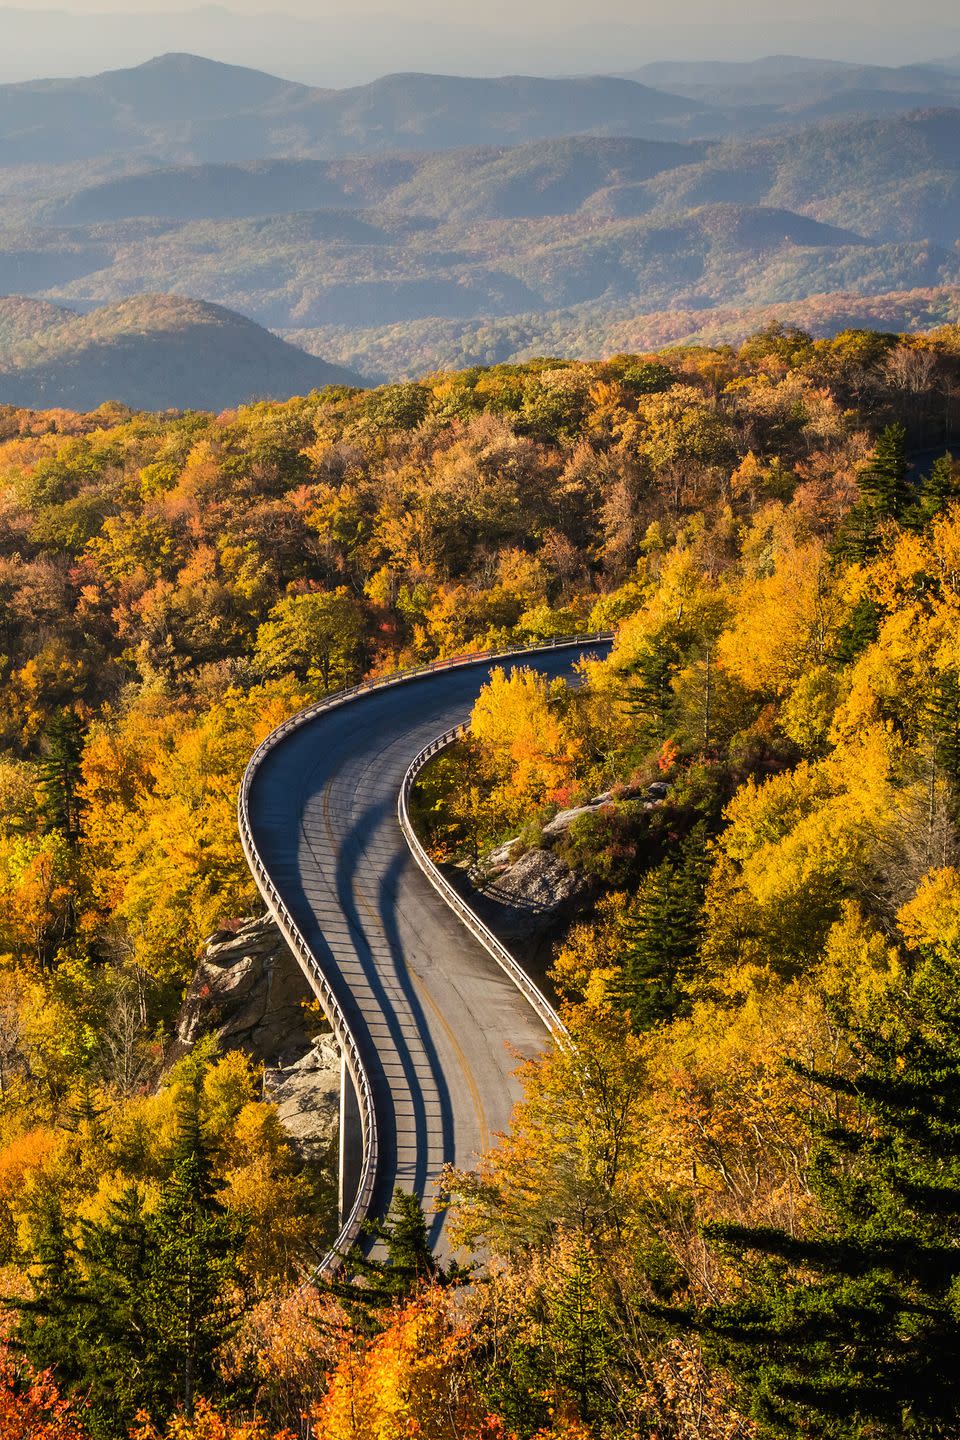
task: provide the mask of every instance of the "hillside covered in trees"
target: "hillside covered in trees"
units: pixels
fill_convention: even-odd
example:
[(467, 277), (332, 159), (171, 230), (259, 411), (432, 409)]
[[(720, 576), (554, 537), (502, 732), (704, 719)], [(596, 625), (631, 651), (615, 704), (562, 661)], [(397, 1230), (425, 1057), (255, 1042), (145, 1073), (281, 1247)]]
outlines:
[[(853, 330), (822, 341), (782, 324), (732, 346), (445, 372), (368, 392), (342, 387), (218, 414), (0, 410), (0, 1295), (0, 1432), (49, 1440), (641, 1440), (958, 1435), (957, 1339), (960, 888), (960, 466), (960, 334), (952, 327), (921, 337)], [(305, 1286), (332, 1226), (329, 1177), (296, 1156), (251, 1062), (206, 1043), (175, 1059), (170, 1036), (204, 938), (252, 913), (257, 900), (235, 836), (235, 791), (252, 748), (282, 718), (325, 690), (431, 658), (588, 629), (617, 631), (610, 659), (588, 663), (577, 688), (497, 675), (476, 704), (467, 738), (425, 773), (417, 808), (434, 853), (449, 864), (535, 847), (556, 812), (606, 795), (564, 831), (559, 858), (591, 881), (590, 902), (558, 943), (552, 975), (575, 1046), (524, 1065), (525, 1098), (511, 1128), (475, 1173), (444, 1177), (464, 1255), (485, 1257), (471, 1274), (432, 1265), (416, 1206), (398, 1201), (384, 1235), (388, 1261), (360, 1268), (358, 1285)]]
[[(133, 70), (0, 87), (0, 292), (86, 311), (163, 293), (227, 307), (316, 355), (375, 381), (419, 377), (431, 370), (516, 362), (544, 354), (584, 359), (697, 338), (738, 343), (766, 322), (768, 306), (826, 336), (852, 325), (924, 330), (955, 320), (960, 212), (960, 76), (945, 68), (769, 66), (677, 76), (683, 94), (616, 76), (467, 78), (441, 75), (395, 75), (349, 90), (321, 90), (187, 55), (170, 55)], [(84, 408), (92, 402), (52, 372), (41, 403)], [(17, 381), (0, 369), (0, 399), (17, 404), (39, 403)], [(296, 357), (276, 355), (275, 396), (303, 388), (284, 379)], [(183, 367), (199, 378), (207, 368), (198, 342)]]
[(220, 307), (169, 295), (136, 296), (82, 315), (49, 303), (0, 296), (0, 390), (7, 405), (31, 407), (51, 403), (78, 409), (95, 409), (107, 398), (117, 398), (133, 408), (154, 409), (196, 408), (221, 409), (253, 399), (285, 398), (291, 393), (334, 383), (361, 384), (360, 376), (307, 354), (241, 316)]

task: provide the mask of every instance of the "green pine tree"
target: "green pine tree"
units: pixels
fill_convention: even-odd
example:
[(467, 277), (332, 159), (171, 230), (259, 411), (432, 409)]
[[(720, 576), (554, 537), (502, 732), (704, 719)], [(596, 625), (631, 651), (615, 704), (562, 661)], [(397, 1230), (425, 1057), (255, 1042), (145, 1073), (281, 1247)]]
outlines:
[(150, 1320), (149, 1294), (153, 1276), (152, 1226), (144, 1212), (142, 1196), (136, 1187), (130, 1187), (111, 1204), (102, 1222), (80, 1224), (80, 1247), (85, 1281), (75, 1309), (80, 1322), (82, 1373), (74, 1377), (74, 1388), (85, 1397), (89, 1427), (94, 1436), (112, 1437), (131, 1425), (141, 1409), (160, 1415), (169, 1405), (169, 1377), (165, 1372), (166, 1356), (157, 1348)]
[(138, 1188), (129, 1187), (97, 1222), (81, 1221), (75, 1237), (67, 1236), (60, 1215), (51, 1211), (31, 1266), (33, 1295), (14, 1304), (19, 1313), (17, 1341), (36, 1367), (53, 1370), (62, 1389), (81, 1402), (93, 1440), (117, 1440), (127, 1436), (139, 1410), (146, 1410), (159, 1423), (179, 1408), (190, 1414), (196, 1394), (222, 1391), (217, 1362), (240, 1317), (242, 1301), (237, 1261), (242, 1235), (218, 1201), (200, 1138), (197, 1097), (191, 1093), (183, 1104), (174, 1165), (155, 1208), (146, 1209)]
[(906, 430), (901, 424), (887, 426), (880, 434), (872, 457), (861, 468), (858, 475), (860, 498), (843, 519), (830, 545), (830, 552), (833, 560), (848, 563), (865, 563), (874, 557), (880, 549), (884, 522), (894, 520), (908, 520), (914, 513), (910, 508), (916, 496), (908, 480), (908, 466), (906, 452)]
[(929, 475), (922, 478), (920, 488), (919, 507), (924, 519), (927, 520), (940, 513), (952, 502), (960, 498), (960, 472), (952, 455), (947, 453), (935, 462)]
[(947, 671), (941, 673), (931, 688), (927, 700), (927, 723), (934, 747), (934, 757), (937, 765), (949, 781), (955, 793), (960, 793), (960, 671)]
[(864, 564), (876, 556), (880, 548), (881, 539), (880, 518), (872, 504), (865, 500), (859, 500), (844, 516), (829, 544), (829, 554), (834, 564)]
[(172, 1174), (163, 1189), (158, 1208), (151, 1218), (150, 1235), (153, 1252), (147, 1307), (158, 1354), (166, 1356), (165, 1368), (170, 1377), (170, 1399), (191, 1414), (196, 1393), (206, 1393), (217, 1378), (217, 1358), (235, 1330), (242, 1313), (242, 1297), (239, 1287), (238, 1255), (243, 1235), (218, 1199), (200, 1129), (199, 1090), (190, 1087), (181, 1105)]
[(629, 711), (637, 717), (644, 727), (651, 742), (663, 739), (667, 733), (670, 715), (674, 701), (672, 682), (680, 666), (689, 637), (677, 626), (667, 625), (642, 645), (632, 662), (625, 699)]
[(470, 1272), (454, 1263), (447, 1267), (442, 1266), (431, 1250), (424, 1210), (418, 1196), (398, 1188), (394, 1193), (387, 1218), (370, 1222), (365, 1227), (366, 1245), (353, 1247), (346, 1260), (344, 1278), (333, 1278), (326, 1286), (345, 1307), (358, 1326), (368, 1334), (379, 1329), (388, 1310), (412, 1296), (426, 1285), (459, 1284)]
[(575, 1248), (570, 1266), (564, 1275), (562, 1284), (551, 1298), (547, 1343), (543, 1357), (552, 1365), (555, 1383), (575, 1401), (579, 1418), (588, 1425), (602, 1420), (611, 1409), (611, 1396), (607, 1383), (612, 1373), (618, 1349), (599, 1286), (595, 1259), (581, 1240)]
[(711, 1351), (740, 1381), (765, 1435), (823, 1440), (898, 1440), (901, 1436), (943, 1437), (960, 1435), (960, 1082), (960, 995), (953, 966), (934, 955), (894, 994), (870, 1031), (847, 1022), (848, 1035), (862, 1066), (855, 1080), (796, 1069), (818, 1084), (844, 1120), (821, 1128), (810, 1180), (820, 1206), (820, 1219), (803, 1237), (773, 1228), (717, 1227), (711, 1232), (742, 1268), (742, 1285), (735, 1301), (700, 1313), (698, 1324)]
[(59, 1205), (51, 1197), (42, 1208), (38, 1221), (33, 1253), (25, 1258), (24, 1269), (30, 1278), (31, 1292), (29, 1297), (7, 1297), (5, 1301), (17, 1317), (16, 1344), (26, 1355), (38, 1371), (53, 1370), (65, 1388), (69, 1388), (85, 1374), (83, 1335), (85, 1292), (81, 1277), (77, 1251), (67, 1232)]
[(527, 1296), (528, 1311), (525, 1323), (495, 1322), (488, 1333), (479, 1330), (476, 1363), (480, 1389), (491, 1412), (502, 1418), (510, 1432), (526, 1438), (551, 1429), (555, 1414), (575, 1411), (592, 1433), (612, 1439), (622, 1433), (618, 1426), (618, 1385), (626, 1368), (620, 1321), (603, 1291), (597, 1262), (588, 1245), (580, 1238), (561, 1262), (563, 1268), (546, 1288), (534, 1284)]
[(150, 1270), (149, 1232), (139, 1193), (133, 1186), (111, 1203), (101, 1222), (80, 1222), (78, 1238), (68, 1237), (59, 1211), (51, 1209), (46, 1216), (30, 1269), (33, 1292), (29, 1299), (12, 1302), (19, 1315), (17, 1342), (37, 1369), (52, 1369), (62, 1390), (80, 1398), (92, 1437), (124, 1436), (142, 1407), (153, 1409), (164, 1387), (142, 1301)]
[(629, 1012), (634, 1029), (644, 1030), (682, 1014), (689, 1008), (689, 986), (696, 972), (703, 924), (704, 895), (708, 868), (706, 827), (701, 822), (686, 838), (676, 859), (666, 861), (645, 876), (631, 909), (625, 932), (620, 982), (614, 993), (616, 1001)]
[(833, 659), (841, 664), (848, 665), (873, 643), (879, 635), (882, 613), (875, 601), (868, 596), (861, 596), (837, 634), (833, 649)]
[(858, 477), (860, 491), (863, 499), (880, 519), (899, 519), (913, 500), (913, 492), (908, 480), (908, 466), (906, 450), (907, 431), (902, 424), (893, 424), (885, 428), (880, 434), (872, 457), (860, 471)]
[(72, 844), (78, 840), (81, 832), (82, 806), (79, 793), (83, 747), (83, 726), (73, 710), (62, 710), (52, 718), (45, 730), (43, 753), (38, 766), (42, 798), (41, 811), (45, 827), (49, 831), (60, 831)]

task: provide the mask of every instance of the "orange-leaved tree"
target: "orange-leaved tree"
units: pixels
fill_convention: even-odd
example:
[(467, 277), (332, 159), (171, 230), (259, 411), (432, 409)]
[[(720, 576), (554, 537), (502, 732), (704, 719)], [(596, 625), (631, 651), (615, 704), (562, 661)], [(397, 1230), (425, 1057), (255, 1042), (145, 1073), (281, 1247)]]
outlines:
[(185, 1413), (174, 1416), (163, 1429), (158, 1429), (146, 1415), (141, 1415), (131, 1434), (131, 1440), (295, 1440), (291, 1431), (269, 1432), (260, 1420), (236, 1420), (226, 1417), (217, 1411), (207, 1401), (199, 1400), (189, 1418)]
[(486, 1415), (471, 1379), (472, 1341), (469, 1327), (456, 1316), (449, 1293), (435, 1288), (395, 1312), (390, 1324), (363, 1349), (346, 1353), (334, 1373), (327, 1394), (313, 1415), (315, 1440), (433, 1440), (511, 1440), (499, 1419)]
[(4, 1346), (0, 1352), (0, 1437), (4, 1440), (88, 1440), (87, 1431), (83, 1428), (71, 1403), (61, 1396), (50, 1372), (37, 1373)]

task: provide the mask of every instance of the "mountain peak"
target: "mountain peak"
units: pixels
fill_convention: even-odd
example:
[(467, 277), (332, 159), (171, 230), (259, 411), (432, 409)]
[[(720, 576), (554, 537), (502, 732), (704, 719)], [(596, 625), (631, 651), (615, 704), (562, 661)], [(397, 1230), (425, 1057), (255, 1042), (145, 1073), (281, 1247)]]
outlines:
[(158, 55), (127, 71), (113, 71), (104, 73), (145, 73), (161, 71), (168, 73), (237, 73), (243, 75), (254, 75), (275, 80), (277, 84), (288, 84), (277, 77), (270, 76), (265, 72), (221, 61), (189, 52), (170, 51)]

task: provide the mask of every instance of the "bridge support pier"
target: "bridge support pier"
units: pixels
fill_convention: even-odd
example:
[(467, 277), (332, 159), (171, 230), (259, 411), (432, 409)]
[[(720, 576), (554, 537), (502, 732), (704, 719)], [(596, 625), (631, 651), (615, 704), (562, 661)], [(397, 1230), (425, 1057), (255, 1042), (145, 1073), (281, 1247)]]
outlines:
[(341, 1058), (339, 1151), (339, 1214), (341, 1226), (346, 1222), (359, 1190), (363, 1156), (363, 1140), (360, 1109), (356, 1090), (344, 1054)]

